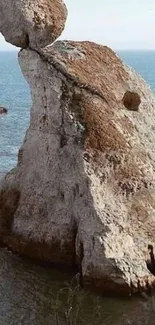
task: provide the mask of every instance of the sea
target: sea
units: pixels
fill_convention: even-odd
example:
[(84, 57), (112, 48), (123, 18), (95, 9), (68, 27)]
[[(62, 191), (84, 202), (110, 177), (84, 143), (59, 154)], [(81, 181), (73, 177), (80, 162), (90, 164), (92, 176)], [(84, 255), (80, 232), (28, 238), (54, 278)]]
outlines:
[[(154, 296), (130, 297), (126, 299), (115, 297), (105, 297), (90, 293), (80, 288), (74, 277), (53, 269), (34, 264), (21, 257), (14, 255), (5, 248), (0, 248), (0, 325), (130, 325), (155, 325), (155, 305)], [(0, 106), (5, 106), (8, 110), (8, 114), (0, 117), (0, 177), (8, 171), (16, 166), (18, 150), (22, 143), (27, 128), (29, 124), (31, 100), (30, 91), (29, 87), (21, 72), (18, 62), (18, 54), (15, 52), (0, 52)], [(131, 66), (139, 73), (140, 73), (155, 92), (155, 51), (116, 51), (125, 63)]]

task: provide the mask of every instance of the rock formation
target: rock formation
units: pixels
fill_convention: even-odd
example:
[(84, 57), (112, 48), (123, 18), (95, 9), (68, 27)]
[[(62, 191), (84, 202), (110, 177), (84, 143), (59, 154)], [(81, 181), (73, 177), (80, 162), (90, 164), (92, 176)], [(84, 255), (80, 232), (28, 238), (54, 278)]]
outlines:
[(2, 106), (0, 106), (0, 114), (7, 114), (8, 110), (8, 109)]
[(89, 42), (58, 41), (53, 45), (36, 51), (28, 48), (20, 51), (19, 60), (22, 71), (31, 88), (33, 104), (31, 110), (30, 125), (19, 153), (17, 167), (5, 176), (1, 185), (0, 198), (0, 225), (2, 241), (14, 251), (43, 261), (47, 261), (66, 266), (77, 266), (82, 276), (83, 285), (102, 292), (129, 293), (145, 289), (154, 284), (154, 277), (147, 267), (148, 246), (153, 248), (155, 236), (155, 201), (154, 197), (155, 181), (154, 171), (155, 167), (155, 135), (154, 128), (155, 100), (151, 91), (142, 78), (135, 73), (132, 69), (122, 63), (118, 56), (109, 48)]
[(34, 49), (40, 48), (45, 46), (51, 43), (57, 39), (61, 34), (63, 30), (67, 15), (67, 11), (66, 7), (62, 2), (62, 0), (0, 0), (0, 31), (4, 36), (6, 40), (15, 46), (25, 48), (29, 46)]

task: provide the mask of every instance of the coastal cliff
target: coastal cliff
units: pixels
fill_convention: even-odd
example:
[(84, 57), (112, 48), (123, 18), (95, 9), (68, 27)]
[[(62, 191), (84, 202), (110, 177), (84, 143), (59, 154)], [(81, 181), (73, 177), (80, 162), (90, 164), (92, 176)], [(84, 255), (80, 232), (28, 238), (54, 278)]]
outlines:
[[(30, 41), (25, 43), (23, 33), (25, 29), (21, 26), (19, 44), (15, 37), (19, 39), (16, 25), (13, 37), (8, 34), (6, 13), (4, 26), (0, 22), (0, 30), (9, 41), (24, 48), (19, 52), (19, 62), (23, 73), (30, 86), (33, 101), (30, 117), (30, 125), (26, 133), (23, 144), (19, 151), (17, 166), (4, 177), (0, 189), (0, 225), (2, 242), (14, 251), (32, 258), (69, 267), (77, 267), (81, 275), (83, 286), (102, 292), (132, 293), (145, 289), (154, 284), (154, 277), (148, 269), (146, 263), (149, 256), (148, 247), (153, 247), (155, 235), (155, 201), (154, 197), (155, 181), (154, 171), (155, 167), (154, 129), (155, 99), (149, 87), (141, 77), (136, 74), (134, 70), (125, 65), (115, 53), (107, 47), (88, 42), (58, 41), (48, 47), (41, 31), (37, 39), (35, 22), (26, 32)], [(21, 1), (13, 1), (18, 4), (23, 16), (27, 17)], [(53, 1), (51, 12), (52, 20), (55, 13), (54, 9), (60, 1)], [(60, 10), (64, 10), (63, 23), (67, 14), (63, 3)], [(5, 7), (4, 1), (0, 0), (0, 9)], [(32, 7), (38, 2), (30, 0)], [(43, 35), (46, 35), (47, 30), (45, 25)], [(57, 39), (57, 33), (50, 40)]]

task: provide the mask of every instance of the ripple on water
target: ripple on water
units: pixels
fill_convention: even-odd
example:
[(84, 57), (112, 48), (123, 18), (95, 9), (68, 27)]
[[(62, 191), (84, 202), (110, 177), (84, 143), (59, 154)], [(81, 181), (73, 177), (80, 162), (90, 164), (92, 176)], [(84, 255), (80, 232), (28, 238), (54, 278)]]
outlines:
[(17, 154), (18, 150), (22, 143), (24, 137), (25, 131), (28, 125), (29, 121), (29, 113), (31, 104), (30, 93), (28, 85), (22, 75), (18, 64), (16, 52), (10, 52), (8, 53), (0, 52), (0, 105), (8, 108), (8, 114), (4, 116), (0, 115), (0, 172), (8, 171), (16, 165), (17, 161)]
[[(15, 255), (1, 247), (0, 252), (0, 324), (7, 325), (32, 325), (85, 325), (83, 324), (92, 325), (145, 325), (154, 325), (154, 320), (152, 316), (155, 315), (151, 298), (146, 300), (138, 298), (132, 299), (105, 298), (85, 292), (76, 285), (76, 280), (59, 271), (53, 269), (41, 267)], [(67, 322), (67, 312), (70, 322)], [(58, 320), (56, 323), (56, 315)]]

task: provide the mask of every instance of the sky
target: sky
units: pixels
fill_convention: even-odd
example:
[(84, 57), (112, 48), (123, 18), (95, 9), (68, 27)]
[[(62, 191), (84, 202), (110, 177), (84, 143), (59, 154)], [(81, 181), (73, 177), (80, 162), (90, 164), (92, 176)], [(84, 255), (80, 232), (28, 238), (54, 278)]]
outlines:
[[(94, 41), (101, 44), (109, 46), (115, 50), (126, 49), (155, 49), (155, 0), (82, 0), (64, 0), (68, 8), (68, 17), (65, 30), (60, 39), (87, 40)], [(14, 50), (14, 47), (4, 41), (3, 37), (0, 34), (0, 50)]]

